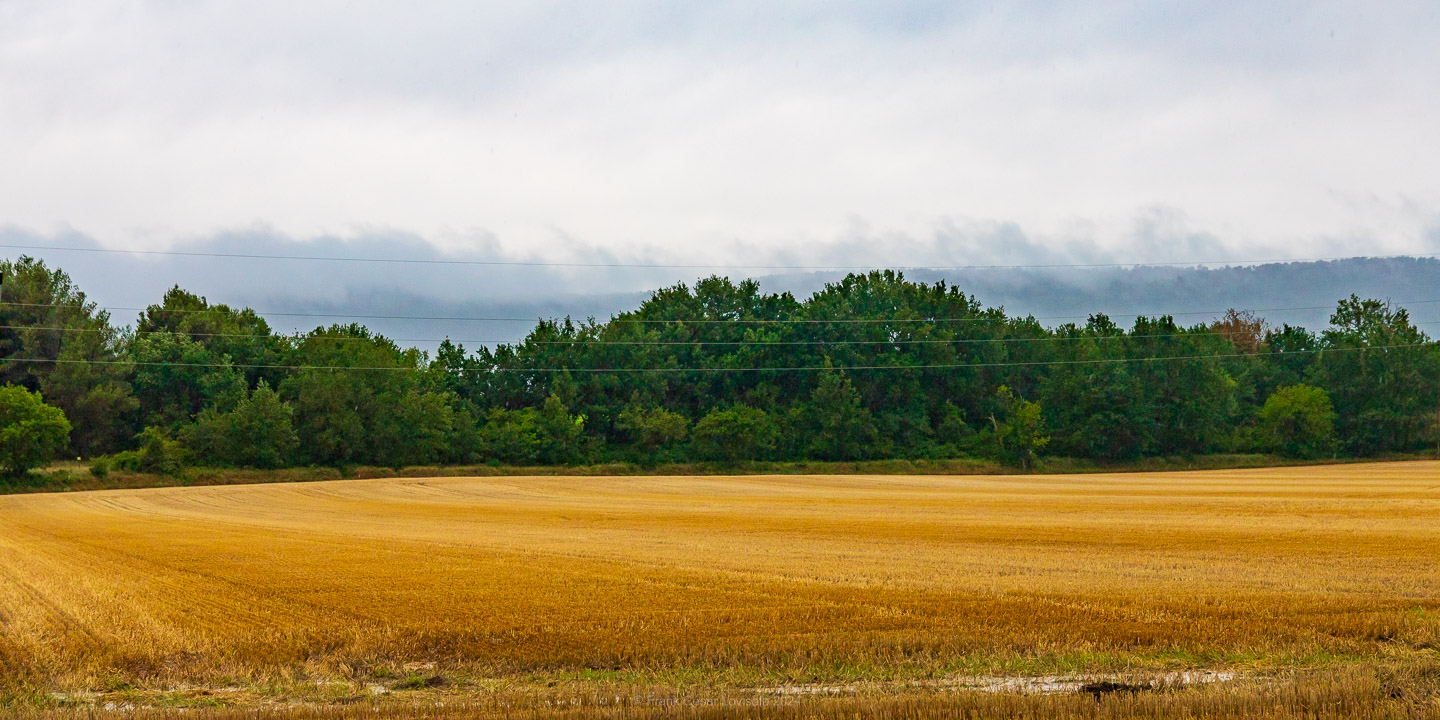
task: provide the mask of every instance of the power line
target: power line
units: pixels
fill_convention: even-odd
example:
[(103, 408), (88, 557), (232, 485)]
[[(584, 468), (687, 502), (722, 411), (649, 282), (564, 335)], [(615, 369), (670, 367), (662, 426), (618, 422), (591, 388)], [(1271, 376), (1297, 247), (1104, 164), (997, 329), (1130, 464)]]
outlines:
[[(1057, 320), (1087, 318), (1093, 315), (1116, 317), (1135, 315), (1141, 317), (1219, 315), (1230, 309), (1221, 310), (1145, 313), (1127, 311), (1103, 312), (1069, 315), (1031, 316), (1011, 318), (1007, 316), (990, 316), (951, 318), (924, 317), (918, 318), (904, 318), (758, 319), (732, 318), (728, 319), (696, 318), (645, 319), (613, 317), (608, 323), (657, 324), (840, 324), (993, 322), (1009, 320)], [(392, 315), (266, 311), (243, 308), (263, 317), (299, 317), (343, 319), (453, 321), (496, 322), (534, 322), (545, 319), (536, 317), (501, 317)], [(222, 313), (227, 312), (216, 308), (192, 309), (165, 309), (157, 307), (97, 306), (98, 309), (110, 311), (123, 310), (141, 312), (153, 309), (160, 313), (189, 314)], [(1254, 313), (1318, 310), (1333, 310), (1335, 305), (1303, 306), (1247, 309)], [(69, 308), (74, 306), (64, 304), (0, 302), (0, 307)], [(1440, 303), (1440, 299), (1389, 302), (1401, 306)], [(993, 312), (998, 307), (980, 313)], [(559, 322), (552, 317), (550, 322)]]
[[(1188, 360), (1216, 360), (1263, 356), (1295, 355), (1414, 348), (1436, 345), (1439, 340), (1393, 345), (1333, 348), (1276, 352), (1215, 354), (1074, 360), (904, 365), (768, 367), (642, 368), (487, 368), (488, 373), (574, 373), (601, 374), (645, 373), (714, 373), (781, 372), (868, 371), (897, 371), (1088, 365), (1097, 365)], [(419, 367), (259, 364), (136, 362), (121, 360), (18, 358), (11, 357), (0, 362), (151, 366), (158, 367), (177, 367), (338, 371), (424, 372), (431, 368)]]
[[(445, 341), (461, 344), (497, 345), (588, 346), (642, 346), (665, 347), (706, 346), (740, 346), (753, 347), (776, 346), (887, 345), (954, 345), (1076, 341), (1090, 340), (1101, 341), (1217, 336), (1229, 337), (1234, 334), (1223, 331), (1206, 330), (1171, 333), (1104, 335), (1049, 335), (1042, 337), (856, 340), (851, 339), (814, 340), (738, 341), (684, 340), (609, 340), (579, 337), (562, 340), (501, 339), (483, 340), (479, 339), (360, 337), (346, 336), (316, 338), (327, 341), (371, 342), (381, 338), (397, 343), (439, 343)], [(132, 330), (135, 335), (173, 335), (191, 338), (227, 338), (303, 340), (308, 337), (300, 334), (293, 335), (242, 333), (214, 333), (161, 330)], [(113, 328), (78, 328), (22, 325), (0, 325), (0, 330), (76, 333), (99, 333), (114, 332)], [(1440, 320), (1410, 323), (1417, 326), (1438, 325)]]
[[(877, 269), (875, 265), (781, 265), (738, 263), (676, 263), (570, 262), (508, 260), (481, 260), (422, 258), (384, 258), (337, 256), (261, 254), (166, 250), (141, 250), (9, 244), (0, 244), (0, 248), (28, 250), (209, 258), (306, 261), (512, 267), (679, 269), (726, 269), (836, 271)], [(1086, 263), (934, 265), (919, 264), (888, 267), (899, 270), (930, 269), (934, 270), (1103, 268), (1216, 266), (1308, 262), (1322, 262), (1357, 259), (1389, 259), (1435, 257), (1440, 253), (1417, 253), (1405, 255), (1349, 256), (1254, 260), (1177, 261)]]

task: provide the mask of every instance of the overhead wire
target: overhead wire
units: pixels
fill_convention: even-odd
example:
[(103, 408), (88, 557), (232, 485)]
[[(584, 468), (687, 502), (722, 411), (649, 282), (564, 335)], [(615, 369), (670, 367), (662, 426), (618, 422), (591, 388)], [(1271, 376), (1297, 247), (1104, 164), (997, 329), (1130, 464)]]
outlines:
[[(591, 374), (659, 373), (821, 372), (830, 371), (908, 371), (923, 370), (1118, 364), (1186, 360), (1216, 360), (1266, 356), (1291, 356), (1295, 355), (1414, 348), (1436, 345), (1439, 341), (1425, 341), (1416, 343), (1244, 353), (1236, 353), (1067, 360), (897, 365), (809, 366), (775, 367), (726, 367), (584, 368), (564, 367), (542, 368), (515, 368), (497, 367), (485, 368), (484, 372), (503, 373), (582, 373)], [(0, 358), (0, 363), (45, 363), (209, 368), (347, 371), (419, 372), (430, 371), (429, 367), (405, 366), (356, 366), (334, 365), (194, 363), (159, 361), (23, 358)]]
[[(729, 347), (872, 345), (946, 345), (1001, 344), (1082, 341), (1106, 341), (1187, 337), (1232, 337), (1235, 333), (1219, 330), (1193, 330), (1174, 333), (1049, 335), (1042, 337), (972, 338), (783, 340), (747, 341), (711, 340), (607, 340), (590, 337), (577, 337), (560, 340), (536, 340), (529, 338), (498, 340), (439, 338), (406, 338), (382, 336), (309, 336), (298, 333), (290, 335), (280, 334), (190, 332), (181, 330), (134, 330), (128, 331), (135, 335), (173, 335), (191, 338), (210, 338), (300, 340), (313, 337), (327, 341), (370, 342), (381, 338), (398, 343), (439, 343), (447, 341), (460, 344), (499, 345), (584, 346), (633, 346), (666, 347), (724, 346)], [(82, 328), (18, 325), (0, 325), (0, 330), (76, 333), (94, 333), (119, 332), (112, 328)], [(1411, 322), (1415, 326), (1440, 325), (1440, 320)]]
[[(1004, 318), (983, 315), (994, 308), (969, 317), (951, 318), (928, 317), (908, 318), (676, 318), (651, 319), (613, 317), (609, 322), (639, 324), (744, 324), (765, 325), (788, 324), (882, 324), (992, 322), (1003, 320), (1055, 320), (1087, 318), (1092, 316), (1125, 317), (1132, 315), (1140, 317), (1219, 315), (1236, 308), (1172, 312), (1142, 312), (1124, 311)], [(248, 310), (261, 317), (299, 317), (386, 320), (461, 321), (490, 322), (533, 322), (547, 320), (536, 316), (511, 317), (396, 315), (263, 311), (250, 308), (229, 308), (230, 313)], [(153, 310), (164, 313), (181, 314), (223, 313), (227, 311), (214, 307), (200, 309), (117, 306), (95, 305), (96, 309), (144, 312)], [(1258, 313), (1334, 309), (1334, 304), (1328, 305), (1258, 308), (1244, 308), (1247, 312)], [(54, 308), (71, 308), (75, 306), (52, 303), (23, 303), (0, 301), (0, 307)], [(1440, 299), (1389, 301), (1394, 305), (1402, 306), (1440, 303)], [(553, 315), (549, 322), (559, 322)]]

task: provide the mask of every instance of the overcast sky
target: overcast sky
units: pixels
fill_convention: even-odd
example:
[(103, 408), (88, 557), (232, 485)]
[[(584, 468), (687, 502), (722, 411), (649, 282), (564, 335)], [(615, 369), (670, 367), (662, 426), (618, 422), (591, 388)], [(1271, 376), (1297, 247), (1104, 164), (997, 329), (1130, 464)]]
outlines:
[[(141, 2), (0, 0), (0, 240), (128, 248), (314, 249), (564, 260), (907, 265), (1006, 262), (1213, 260), (1440, 252), (1440, 2), (1198, 2), (580, 2)], [(313, 267), (252, 282), (293, 284)], [(345, 268), (332, 268), (326, 279), (343, 284)]]

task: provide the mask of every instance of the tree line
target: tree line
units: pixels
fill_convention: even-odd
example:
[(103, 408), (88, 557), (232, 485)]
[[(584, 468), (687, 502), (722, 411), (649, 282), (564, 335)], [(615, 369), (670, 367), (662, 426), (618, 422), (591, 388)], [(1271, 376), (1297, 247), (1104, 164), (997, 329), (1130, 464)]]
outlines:
[(32, 456), (81, 456), (128, 469), (172, 473), (189, 464), (267, 468), (301, 465), (564, 464), (620, 461), (638, 463), (984, 457), (1024, 466), (1047, 454), (1109, 461), (1215, 453), (1274, 452), (1296, 457), (1365, 456), (1432, 449), (1440, 436), (1440, 351), (1400, 307), (1354, 296), (1339, 301), (1328, 328), (1273, 327), (1251, 313), (1233, 310), (1211, 323), (1183, 326), (1169, 316), (1135, 318), (1128, 328), (1103, 315), (1053, 327), (991, 307), (945, 283), (915, 283), (890, 270), (851, 275), (804, 299), (762, 292), (756, 282), (712, 277), (659, 290), (637, 308), (605, 321), (541, 320), (522, 342), (470, 349), (446, 340), (434, 354), (404, 347), (357, 324), (337, 324), (294, 335), (278, 334), (254, 310), (216, 304), (176, 286), (127, 326), (118, 326), (60, 270), (23, 256), (0, 264), (5, 277), (0, 305), (0, 424), (16, 428), (47, 406), (61, 411), (44, 417), (47, 441), (26, 441), (22, 430), (0, 432)]

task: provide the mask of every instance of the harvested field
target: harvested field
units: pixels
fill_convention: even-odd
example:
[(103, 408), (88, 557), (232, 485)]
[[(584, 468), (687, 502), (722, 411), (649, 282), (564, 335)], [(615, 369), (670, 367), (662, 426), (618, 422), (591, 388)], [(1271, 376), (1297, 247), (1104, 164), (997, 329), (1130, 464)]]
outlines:
[(1410, 462), (1184, 473), (1057, 476), (494, 477), (340, 481), (302, 484), (176, 488), (0, 497), (0, 703), (16, 712), (57, 717), (114, 709), (142, 717), (180, 707), (264, 717), (418, 716), (455, 717), (513, 712), (602, 717), (892, 714), (897, 717), (965, 716), (967, 712), (1034, 716), (1151, 717), (1191, 711), (1202, 716), (1436, 717), (1440, 704), (1440, 462)]

